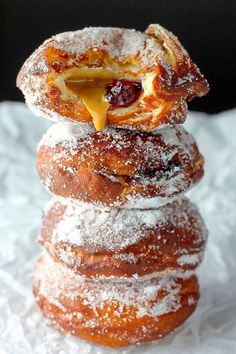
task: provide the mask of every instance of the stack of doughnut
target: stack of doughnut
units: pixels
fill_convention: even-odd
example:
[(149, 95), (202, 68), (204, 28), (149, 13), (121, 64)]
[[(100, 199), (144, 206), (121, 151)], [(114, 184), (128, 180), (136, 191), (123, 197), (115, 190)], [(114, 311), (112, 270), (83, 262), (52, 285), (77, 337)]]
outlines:
[(205, 95), (209, 89), (207, 82), (175, 36), (159, 25), (150, 25), (144, 33), (135, 30), (115, 28), (91, 28), (59, 34), (44, 42), (24, 64), (17, 78), (18, 87), (23, 91), (27, 104), (36, 114), (50, 119), (55, 122), (46, 133), (39, 144), (37, 155), (37, 168), (41, 181), (53, 196), (45, 209), (39, 242), (43, 250), (34, 270), (33, 291), (39, 306), (45, 316), (58, 328), (95, 343), (113, 347), (117, 347), (156, 340), (173, 331), (185, 321), (195, 310), (199, 297), (199, 287), (195, 272), (202, 259), (207, 237), (207, 232), (197, 208), (183, 195), (202, 178), (204, 162), (194, 139), (181, 124), (185, 121), (188, 101), (197, 96)]

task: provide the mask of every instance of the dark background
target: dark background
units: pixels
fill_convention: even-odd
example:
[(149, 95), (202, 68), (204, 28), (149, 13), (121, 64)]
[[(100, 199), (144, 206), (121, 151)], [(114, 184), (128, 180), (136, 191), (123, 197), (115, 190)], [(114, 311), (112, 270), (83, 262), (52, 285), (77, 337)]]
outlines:
[(236, 0), (91, 0), (0, 0), (0, 42), (1, 48), (0, 63), (1, 73), (0, 100), (23, 100), (23, 96), (15, 86), (15, 78), (20, 67), (25, 60), (42, 42), (53, 34), (68, 30), (74, 30), (88, 26), (118, 26), (144, 30), (149, 23), (159, 23), (176, 34), (189, 52), (209, 81), (211, 88), (210, 92), (204, 99), (195, 99), (190, 105), (190, 109), (206, 111), (212, 113), (231, 108), (236, 106)]

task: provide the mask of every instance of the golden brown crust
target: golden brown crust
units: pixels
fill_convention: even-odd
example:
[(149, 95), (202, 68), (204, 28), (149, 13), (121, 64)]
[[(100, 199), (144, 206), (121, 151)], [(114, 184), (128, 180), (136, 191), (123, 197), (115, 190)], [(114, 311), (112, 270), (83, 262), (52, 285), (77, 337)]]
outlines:
[[(128, 206), (130, 202), (134, 208), (143, 208), (140, 203), (135, 206), (136, 201), (142, 198), (148, 200), (157, 199), (152, 207), (167, 203), (173, 198), (185, 192), (201, 179), (203, 172), (203, 159), (193, 138), (181, 127), (171, 127), (160, 129), (155, 134), (137, 133), (133, 131), (118, 129), (107, 129), (101, 132), (82, 133), (75, 125), (62, 126), (54, 125), (47, 133), (40, 144), (37, 156), (37, 169), (41, 180), (51, 193), (67, 198), (71, 198), (97, 205), (114, 206)], [(69, 130), (68, 136), (63, 136), (65, 129)]]
[[(117, 348), (122, 346), (150, 341), (163, 337), (174, 330), (186, 320), (195, 309), (199, 296), (198, 282), (196, 276), (186, 279), (168, 279), (164, 282), (154, 279), (147, 282), (111, 285), (99, 284), (92, 281), (86, 284), (86, 280), (77, 280), (70, 272), (61, 266), (53, 264), (52, 269), (42, 257), (35, 268), (33, 290), (39, 306), (45, 316), (49, 318), (58, 328), (95, 343)], [(92, 304), (94, 287), (96, 287), (96, 301)], [(122, 295), (126, 299), (127, 305), (123, 305)], [(137, 294), (137, 298), (132, 299), (133, 294)], [(145, 310), (143, 306), (143, 300), (145, 304)], [(110, 291), (111, 287), (114, 294)]]
[(127, 210), (104, 210), (91, 207), (80, 206), (64, 200), (55, 198), (46, 209), (46, 213), (44, 217), (39, 242), (55, 260), (61, 262), (75, 272), (88, 277), (108, 276), (123, 277), (142, 276), (165, 271), (167, 274), (174, 273), (181, 274), (185, 272), (194, 270), (199, 264), (202, 259), (207, 233), (202, 219), (196, 207), (185, 198), (167, 205), (157, 210), (145, 210), (141, 211)]
[(175, 124), (183, 123), (187, 113), (186, 100), (206, 94), (209, 89), (207, 82), (180, 43), (170, 32), (158, 25), (151, 25), (144, 34), (137, 31), (117, 28), (86, 28), (80, 31), (64, 33), (51, 38), (36, 50), (23, 66), (18, 76), (17, 83), (25, 95), (26, 101), (29, 106), (36, 114), (45, 116), (55, 121), (63, 119), (75, 122), (92, 122), (92, 117), (86, 108), (82, 100), (72, 94), (66, 87), (65, 83), (68, 78), (78, 76), (74, 71), (78, 69), (107, 70), (116, 78), (142, 82), (143, 88), (143, 93), (138, 101), (126, 108), (107, 110), (107, 124), (111, 125), (131, 127), (145, 131), (149, 131), (164, 123)]

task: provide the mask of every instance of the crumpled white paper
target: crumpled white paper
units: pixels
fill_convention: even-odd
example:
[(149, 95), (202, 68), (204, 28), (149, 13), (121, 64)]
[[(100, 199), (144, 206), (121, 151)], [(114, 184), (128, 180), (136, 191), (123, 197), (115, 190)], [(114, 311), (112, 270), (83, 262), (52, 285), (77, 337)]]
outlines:
[(37, 307), (31, 292), (31, 283), (32, 269), (36, 258), (41, 251), (35, 243), (41, 221), (41, 208), (50, 197), (40, 183), (35, 171), (35, 146), (50, 123), (46, 120), (35, 117), (23, 104), (5, 102), (0, 105), (0, 354), (131, 354), (183, 354), (236, 353), (236, 110), (225, 112), (216, 116), (209, 116), (199, 113), (190, 113), (186, 126), (194, 135), (206, 160), (205, 177), (189, 194), (199, 206), (210, 233), (205, 259), (198, 272), (201, 286), (201, 300), (195, 313), (176, 333), (156, 343), (117, 350), (92, 345), (69, 335), (62, 334), (49, 326)]

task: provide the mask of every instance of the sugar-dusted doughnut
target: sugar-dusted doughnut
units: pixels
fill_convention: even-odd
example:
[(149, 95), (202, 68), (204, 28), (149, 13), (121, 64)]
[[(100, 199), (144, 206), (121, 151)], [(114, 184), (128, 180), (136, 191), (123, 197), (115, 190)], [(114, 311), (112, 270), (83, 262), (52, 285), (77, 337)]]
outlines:
[(159, 128), (155, 133), (144, 133), (121, 129), (107, 128), (97, 133), (91, 125), (81, 126), (70, 124), (54, 124), (48, 131), (40, 142), (37, 157), (37, 169), (41, 180), (51, 193), (67, 198), (71, 198), (97, 205), (112, 206), (124, 206), (130, 208), (154, 208), (169, 202), (171, 198), (175, 198), (186, 191), (199, 181), (203, 174), (203, 159), (192, 136), (179, 126)]
[(158, 273), (180, 275), (194, 270), (199, 264), (202, 259), (207, 236), (207, 232), (202, 219), (196, 207), (186, 198), (174, 202), (158, 209), (140, 210), (132, 209), (99, 208), (69, 201), (62, 198), (55, 198), (46, 206), (39, 242), (55, 260), (61, 262), (78, 274), (88, 277), (128, 277), (149, 276)]
[(198, 282), (195, 276), (188, 278), (157, 277), (150, 279), (123, 280), (119, 279), (99, 280), (83, 278), (61, 264), (52, 260), (47, 255), (39, 259), (34, 272), (33, 290), (39, 306), (45, 316), (49, 318), (58, 328), (95, 343), (113, 347), (119, 347), (132, 344), (145, 342), (160, 338), (171, 332), (188, 318), (195, 309), (199, 296)]
[(17, 84), (24, 94), (28, 105), (35, 113), (49, 118), (55, 121), (62, 120), (68, 120), (76, 122), (93, 122), (97, 130), (103, 129), (106, 124), (120, 126), (132, 127), (141, 130), (153, 130), (160, 124), (166, 123), (175, 124), (182, 123), (185, 119), (187, 111), (186, 101), (196, 96), (201, 96), (207, 93), (209, 89), (207, 82), (175, 36), (159, 25), (152, 24), (144, 33), (134, 30), (118, 28), (87, 28), (73, 32), (68, 32), (57, 35), (46, 41), (38, 48), (24, 64), (18, 76)]

